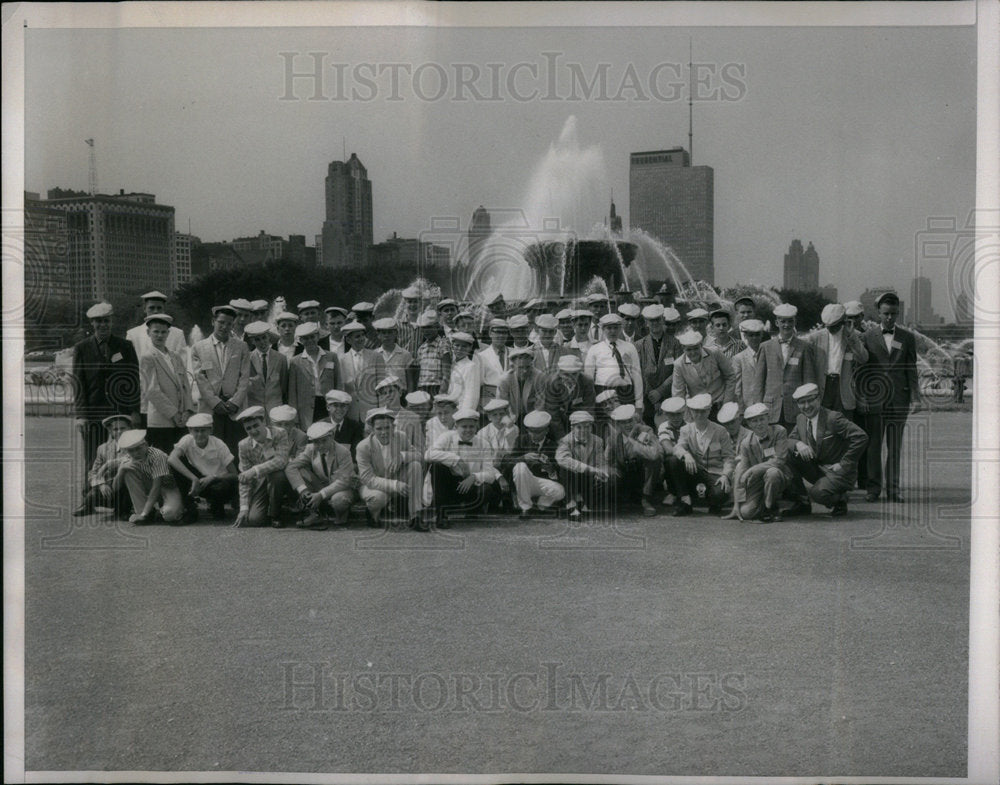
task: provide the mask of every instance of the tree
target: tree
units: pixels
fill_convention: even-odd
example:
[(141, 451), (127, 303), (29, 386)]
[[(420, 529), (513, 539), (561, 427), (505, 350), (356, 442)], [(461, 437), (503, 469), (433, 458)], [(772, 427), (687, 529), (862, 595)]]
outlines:
[(786, 289), (780, 289), (778, 293), (782, 301), (796, 306), (798, 310), (796, 326), (800, 332), (808, 332), (821, 325), (821, 314), (823, 307), (831, 302), (830, 300), (817, 291), (805, 291)]

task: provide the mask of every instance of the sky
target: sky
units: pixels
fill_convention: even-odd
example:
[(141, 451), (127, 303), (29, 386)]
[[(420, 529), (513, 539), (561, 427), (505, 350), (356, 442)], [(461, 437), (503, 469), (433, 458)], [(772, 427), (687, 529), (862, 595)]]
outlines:
[[(525, 210), (532, 221), (558, 211), (561, 224), (582, 233), (605, 216), (611, 193), (628, 226), (628, 153), (688, 145), (687, 69), (689, 40), (702, 78), (694, 108), (694, 163), (715, 169), (715, 284), (752, 283), (781, 286), (783, 257), (793, 239), (814, 243), (820, 257), (820, 281), (838, 286), (842, 300), (856, 298), (866, 286), (894, 285), (907, 300), (915, 272), (932, 278), (935, 311), (950, 317), (948, 262), (918, 267), (916, 255), (929, 219), (954, 218), (961, 227), (975, 203), (976, 41), (974, 27), (718, 27), (620, 27), (596, 28), (484, 28), (36, 29), (26, 35), (25, 189), (42, 193), (54, 186), (87, 189), (89, 150), (83, 139), (95, 138), (100, 192), (147, 191), (176, 209), (176, 227), (210, 241), (258, 234), (305, 234), (311, 244), (324, 219), (324, 179), (328, 163), (356, 152), (373, 182), (375, 242), (395, 233), (408, 238), (442, 225), (466, 228), (474, 208)], [(287, 75), (311, 71), (318, 59), (323, 81)]]

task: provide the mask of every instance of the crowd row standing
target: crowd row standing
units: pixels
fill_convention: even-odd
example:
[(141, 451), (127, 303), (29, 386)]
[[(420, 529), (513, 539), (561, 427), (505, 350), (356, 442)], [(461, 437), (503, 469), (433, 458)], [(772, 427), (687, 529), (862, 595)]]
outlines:
[(77, 419), (89, 469), (80, 516), (110, 506), (137, 523), (193, 521), (203, 498), (217, 519), (232, 502), (238, 525), (285, 525), (289, 504), (301, 511), (297, 525), (311, 529), (346, 523), (352, 504), (361, 500), (371, 526), (390, 513), (419, 529), (447, 525), (448, 511), (518, 510), (523, 517), (558, 508), (574, 519), (591, 512), (613, 513), (637, 497), (646, 516), (658, 515), (662, 504), (679, 517), (701, 502), (714, 514), (767, 521), (810, 512), (813, 501), (842, 516), (856, 480), (870, 503), (881, 496), (900, 503), (899, 470), (902, 435), (908, 413), (919, 407), (914, 335), (895, 324), (899, 299), (890, 292), (878, 299), (879, 324), (864, 330), (860, 303), (830, 304), (822, 312), (823, 328), (802, 338), (796, 334), (796, 307), (784, 303), (774, 308), (775, 334), (758, 319), (752, 298), (737, 299), (733, 311), (692, 309), (683, 316), (669, 302), (623, 303), (613, 312), (606, 296), (592, 295), (565, 308), (534, 299), (512, 314), (500, 296), (487, 304), (487, 317), (449, 298), (428, 304), (413, 287), (403, 291), (402, 318), (375, 318), (371, 302), (344, 308), (306, 301), (265, 321), (269, 303), (238, 299), (212, 309), (212, 334), (187, 349), (183, 334), (164, 311), (166, 297), (157, 291), (143, 295), (146, 318), (123, 339), (111, 334), (112, 306), (100, 302), (88, 311), (94, 334), (74, 347)]

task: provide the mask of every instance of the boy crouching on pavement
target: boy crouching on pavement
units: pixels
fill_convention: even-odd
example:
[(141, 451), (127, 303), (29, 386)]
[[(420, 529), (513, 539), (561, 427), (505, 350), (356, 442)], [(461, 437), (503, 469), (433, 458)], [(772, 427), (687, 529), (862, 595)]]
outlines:
[(127, 453), (128, 459), (119, 465), (113, 488), (116, 492), (123, 482), (128, 491), (134, 511), (128, 521), (138, 525), (150, 524), (161, 520), (171, 524), (181, 522), (183, 515), (183, 501), (175, 479), (169, 469), (166, 453), (147, 444), (145, 430), (128, 430), (119, 439), (118, 446)]
[(235, 418), (242, 423), (248, 436), (238, 444), (239, 462), (238, 489), (240, 509), (233, 527), (262, 527), (268, 519), (274, 528), (283, 528), (280, 513), (282, 500), (289, 487), (284, 470), (288, 462), (289, 436), (283, 429), (266, 427), (264, 408), (260, 406), (246, 408)]
[(199, 413), (188, 418), (186, 422), (188, 434), (180, 438), (169, 455), (168, 462), (175, 474), (176, 480), (184, 500), (186, 522), (194, 522), (198, 519), (197, 498), (203, 498), (209, 503), (212, 518), (218, 520), (225, 519), (225, 503), (235, 504), (237, 496), (237, 473), (234, 458), (228, 447), (222, 440), (212, 435), (213, 419), (209, 413)]

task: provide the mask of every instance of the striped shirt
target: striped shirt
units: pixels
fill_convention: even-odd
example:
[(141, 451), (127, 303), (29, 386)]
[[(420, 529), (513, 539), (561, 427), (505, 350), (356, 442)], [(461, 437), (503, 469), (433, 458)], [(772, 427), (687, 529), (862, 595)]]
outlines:
[(167, 455), (162, 451), (154, 447), (148, 447), (146, 457), (140, 461), (129, 458), (126, 465), (139, 474), (143, 480), (150, 483), (156, 478), (170, 476), (170, 472), (167, 461)]
[(442, 335), (435, 339), (423, 342), (417, 352), (417, 360), (419, 367), (418, 386), (443, 385), (446, 379), (446, 359), (450, 361), (450, 343), (446, 337)]

